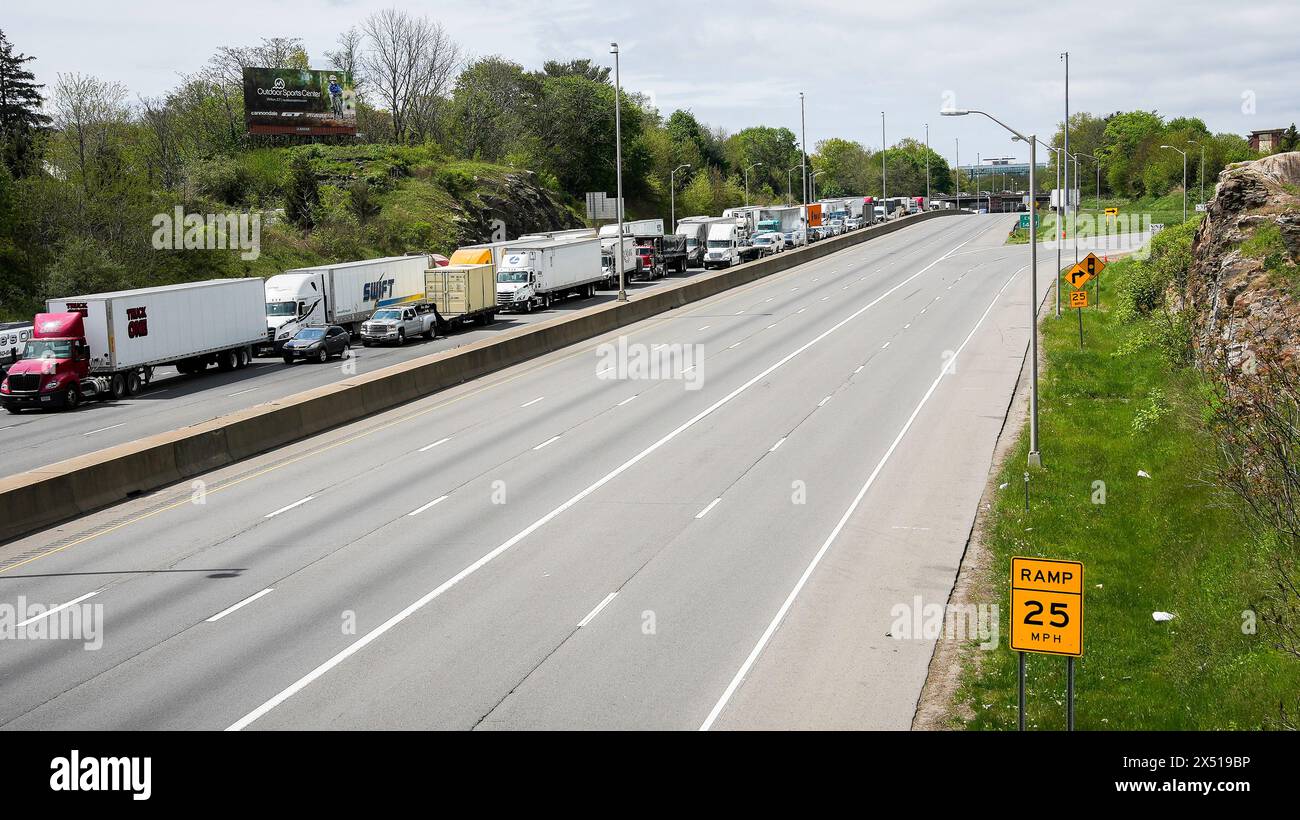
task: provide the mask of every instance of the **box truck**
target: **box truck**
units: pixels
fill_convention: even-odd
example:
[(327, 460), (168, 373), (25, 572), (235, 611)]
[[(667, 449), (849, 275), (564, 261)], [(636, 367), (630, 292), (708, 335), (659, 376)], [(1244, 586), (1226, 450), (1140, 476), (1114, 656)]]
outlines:
[(735, 218), (709, 224), (704, 262), (705, 269), (734, 266), (742, 261), (739, 237), (742, 231), (742, 226)]
[(426, 255), (410, 255), (366, 260), (296, 269), (268, 278), (265, 287), (265, 314), (264, 339), (257, 352), (278, 352), (284, 343), (304, 327), (334, 324), (343, 326), (357, 337), (362, 322), (379, 308), (406, 304), (424, 299), (424, 271), (433, 265)]
[[(664, 223), (662, 219), (642, 219), (623, 223), (623, 236), (664, 236)], [(602, 226), (599, 230), (599, 237), (604, 238), (617, 237), (619, 232), (617, 223)]]
[[(607, 287), (615, 288), (618, 286), (619, 270), (617, 265), (616, 248), (619, 243), (618, 236), (601, 239), (601, 265)], [(625, 235), (622, 241), (622, 269), (625, 279), (630, 279), (639, 273), (639, 258), (637, 254), (635, 237)]]
[(593, 237), (588, 239), (519, 240), (505, 247), (497, 271), (496, 302), (501, 310), (530, 312), (537, 307), (547, 307), (554, 301), (574, 293), (589, 296), (593, 295), (597, 284), (606, 280), (601, 264), (601, 238)]
[(151, 380), (155, 366), (173, 363), (181, 374), (199, 373), (214, 363), (223, 370), (242, 368), (251, 361), (252, 347), (266, 338), (263, 281), (259, 278), (214, 280), (49, 300), (46, 312), (35, 316), (32, 334), (19, 361), (13, 363), (0, 387), (0, 403), (13, 414), (27, 408), (74, 408), (84, 399), (119, 399), (136, 393)]
[(704, 267), (704, 260), (709, 226), (716, 223), (730, 221), (725, 217), (691, 216), (679, 220), (675, 230), (676, 234), (686, 237), (687, 267)]

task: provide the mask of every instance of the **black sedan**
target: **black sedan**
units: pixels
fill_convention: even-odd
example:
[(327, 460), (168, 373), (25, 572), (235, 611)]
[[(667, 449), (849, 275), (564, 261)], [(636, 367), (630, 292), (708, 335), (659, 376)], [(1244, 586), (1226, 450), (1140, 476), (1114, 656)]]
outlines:
[(284, 363), (291, 364), (298, 359), (314, 360), (323, 363), (335, 355), (342, 357), (350, 347), (350, 333), (343, 328), (336, 326), (302, 328), (283, 345), (282, 352)]

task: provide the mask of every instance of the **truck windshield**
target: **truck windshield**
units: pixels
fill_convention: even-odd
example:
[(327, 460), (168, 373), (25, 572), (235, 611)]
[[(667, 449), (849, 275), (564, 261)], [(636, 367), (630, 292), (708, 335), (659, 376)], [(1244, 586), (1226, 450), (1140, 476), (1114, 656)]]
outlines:
[(292, 301), (286, 302), (266, 303), (266, 316), (297, 316), (297, 303)]
[(22, 359), (68, 359), (72, 357), (72, 340), (32, 340), (27, 342), (26, 346), (22, 354)]
[(372, 320), (376, 320), (380, 321), (391, 320), (395, 321), (400, 319), (400, 312), (395, 310), (382, 310), (377, 312), (372, 316)]
[(686, 240), (686, 246), (688, 250), (693, 249), (699, 246), (699, 242), (696, 237), (688, 236)]
[(714, 249), (722, 249), (729, 248), (732, 244), (730, 240), (722, 240), (712, 239), (707, 241), (707, 248)]
[(498, 283), (526, 283), (528, 280), (528, 273), (525, 271), (502, 271), (498, 273)]

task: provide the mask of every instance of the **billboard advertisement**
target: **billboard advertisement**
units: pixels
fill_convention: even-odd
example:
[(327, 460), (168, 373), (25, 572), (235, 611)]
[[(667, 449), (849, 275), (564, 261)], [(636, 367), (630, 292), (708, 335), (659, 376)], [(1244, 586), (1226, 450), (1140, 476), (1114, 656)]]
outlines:
[(347, 72), (272, 68), (244, 68), (243, 73), (245, 123), (250, 134), (356, 135), (356, 97), (351, 74)]

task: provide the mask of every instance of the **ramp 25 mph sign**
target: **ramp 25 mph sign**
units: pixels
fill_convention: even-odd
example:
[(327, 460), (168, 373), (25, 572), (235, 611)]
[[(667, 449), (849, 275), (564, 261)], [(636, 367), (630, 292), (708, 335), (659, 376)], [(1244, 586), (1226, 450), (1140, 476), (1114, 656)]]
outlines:
[(1016, 651), (1041, 653), (1078, 657), (1083, 654), (1083, 566), (1080, 562), (1033, 558), (1013, 557), (1011, 569), (1011, 648)]

